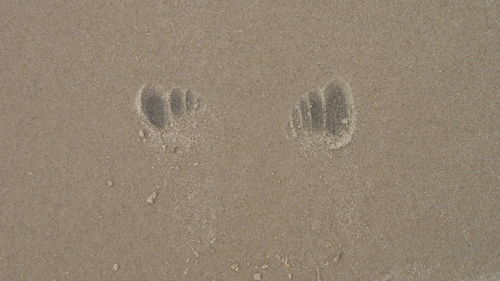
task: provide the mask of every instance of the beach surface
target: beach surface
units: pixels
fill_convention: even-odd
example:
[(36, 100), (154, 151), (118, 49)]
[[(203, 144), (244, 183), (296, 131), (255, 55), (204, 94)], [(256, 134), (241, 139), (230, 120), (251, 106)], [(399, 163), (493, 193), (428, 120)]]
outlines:
[(500, 280), (499, 103), (499, 7), (498, 1), (80, 1), (1, 1), (0, 12), (0, 280), (134, 280), (267, 281), (394, 280), (460, 280), (487, 281)]

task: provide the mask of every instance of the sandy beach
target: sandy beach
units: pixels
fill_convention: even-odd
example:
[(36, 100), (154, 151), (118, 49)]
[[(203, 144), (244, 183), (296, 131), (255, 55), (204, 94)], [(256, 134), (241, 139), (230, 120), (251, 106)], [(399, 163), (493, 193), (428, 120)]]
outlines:
[(412, 281), (423, 280), (500, 281), (499, 99), (499, 5), (497, 1), (256, 1), (53, 1), (0, 1), (0, 158), (0, 280), (66, 280), (333, 281), (337, 280)]

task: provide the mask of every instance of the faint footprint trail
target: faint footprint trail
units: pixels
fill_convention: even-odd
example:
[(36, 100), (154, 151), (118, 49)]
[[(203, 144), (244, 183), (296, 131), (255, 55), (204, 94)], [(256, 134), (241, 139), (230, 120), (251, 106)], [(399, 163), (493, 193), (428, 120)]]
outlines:
[(355, 110), (351, 91), (346, 82), (339, 79), (335, 79), (329, 83), (320, 91), (313, 91), (302, 97), (299, 103), (291, 109), (289, 124), (289, 136), (296, 139), (301, 143), (305, 145), (318, 145), (325, 144), (331, 149), (337, 149), (346, 145), (350, 142), (355, 128)]
[(175, 88), (168, 92), (164, 90), (161, 87), (151, 84), (142, 87), (139, 92), (136, 102), (137, 109), (141, 119), (148, 129), (155, 140), (155, 143), (164, 148), (168, 146), (190, 148), (195, 142), (204, 142), (201, 128), (195, 113), (202, 109), (200, 97), (190, 90), (183, 91), (179, 88)]

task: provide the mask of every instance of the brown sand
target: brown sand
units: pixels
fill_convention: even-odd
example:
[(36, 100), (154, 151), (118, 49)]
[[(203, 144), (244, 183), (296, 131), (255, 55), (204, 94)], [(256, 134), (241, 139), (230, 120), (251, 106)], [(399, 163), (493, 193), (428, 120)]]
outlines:
[[(499, 99), (499, 10), (497, 1), (232, 1), (81, 1), (1, 1), (0, 6), (0, 81), (2, 85), (0, 131), (0, 280), (323, 280), (500, 280), (500, 266), (498, 165)], [(348, 146), (336, 150), (300, 145), (286, 137), (290, 111), (311, 90), (319, 89), (336, 77), (346, 80), (352, 89), (357, 114), (356, 129)], [(205, 110), (156, 135), (141, 120), (135, 104), (138, 88), (151, 83), (170, 89), (190, 89), (207, 101)]]

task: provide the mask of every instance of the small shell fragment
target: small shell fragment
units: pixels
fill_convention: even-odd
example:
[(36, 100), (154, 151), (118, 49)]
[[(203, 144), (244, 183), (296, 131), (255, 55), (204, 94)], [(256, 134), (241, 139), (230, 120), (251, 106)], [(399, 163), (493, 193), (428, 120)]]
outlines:
[(147, 202), (150, 204), (153, 204), (155, 199), (157, 198), (157, 194), (158, 193), (154, 192), (147, 198)]

